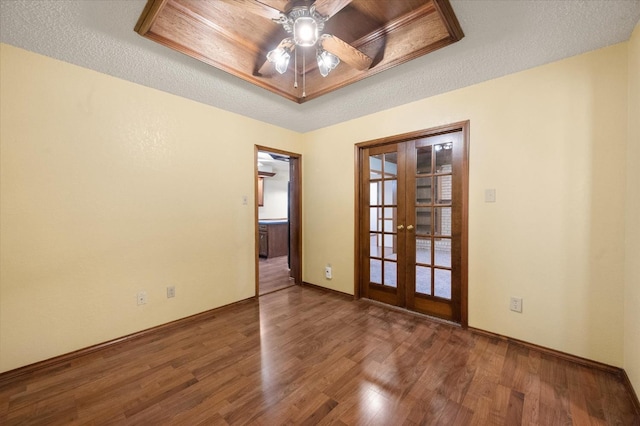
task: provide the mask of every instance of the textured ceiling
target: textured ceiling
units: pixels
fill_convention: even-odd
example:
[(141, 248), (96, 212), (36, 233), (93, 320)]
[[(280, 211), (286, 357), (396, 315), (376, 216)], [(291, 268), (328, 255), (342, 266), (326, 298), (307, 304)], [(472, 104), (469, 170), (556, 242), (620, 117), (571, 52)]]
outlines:
[(300, 132), (306, 132), (431, 96), (627, 40), (640, 18), (640, 0), (604, 0), (514, 1), (450, 0), (465, 35), (460, 42), (306, 103), (299, 105), (212, 67), (139, 36), (133, 29), (147, 0), (0, 0), (0, 41), (5, 43), (127, 80)]

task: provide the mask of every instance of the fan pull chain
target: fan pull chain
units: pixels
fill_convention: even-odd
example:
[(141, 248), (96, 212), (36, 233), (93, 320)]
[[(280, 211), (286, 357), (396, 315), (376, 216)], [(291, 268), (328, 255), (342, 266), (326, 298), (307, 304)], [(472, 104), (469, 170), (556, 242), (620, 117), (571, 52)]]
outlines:
[(297, 59), (298, 53), (297, 53), (299, 49), (294, 49), (294, 88), (298, 89), (298, 76)]
[(303, 89), (302, 98), (305, 98), (306, 96), (306, 61), (304, 53), (303, 54)]

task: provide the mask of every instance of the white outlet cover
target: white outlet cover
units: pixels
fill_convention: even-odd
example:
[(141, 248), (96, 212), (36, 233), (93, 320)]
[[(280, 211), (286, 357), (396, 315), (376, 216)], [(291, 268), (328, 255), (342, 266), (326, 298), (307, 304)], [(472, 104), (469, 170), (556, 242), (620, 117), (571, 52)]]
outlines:
[(326, 268), (325, 266), (325, 278), (328, 279), (332, 279), (332, 268), (331, 266), (327, 266)]

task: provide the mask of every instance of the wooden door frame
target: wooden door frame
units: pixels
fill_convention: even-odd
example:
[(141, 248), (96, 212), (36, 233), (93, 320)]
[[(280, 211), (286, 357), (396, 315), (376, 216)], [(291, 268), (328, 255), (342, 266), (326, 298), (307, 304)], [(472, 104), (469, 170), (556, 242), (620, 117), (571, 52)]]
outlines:
[(468, 226), (469, 178), (469, 134), (470, 120), (445, 125), (358, 143), (354, 147), (354, 155), (355, 161), (354, 168), (355, 190), (354, 257), (355, 261), (354, 270), (354, 298), (358, 299), (362, 297), (364, 285), (369, 285), (362, 282), (361, 264), (368, 251), (368, 247), (364, 248), (360, 233), (360, 229), (362, 225), (360, 212), (363, 207), (361, 203), (361, 196), (363, 192), (361, 174), (361, 168), (364, 161), (363, 154), (365, 148), (403, 142), (457, 131), (461, 131), (463, 135), (462, 185), (462, 198), (463, 202), (462, 213), (462, 225), (461, 248), (462, 255), (461, 268), (461, 326), (466, 328), (468, 324)]
[(289, 216), (290, 236), (290, 245), (289, 249), (291, 262), (291, 275), (294, 279), (295, 284), (302, 285), (302, 166), (302, 155), (300, 154), (260, 145), (254, 145), (254, 196), (255, 200), (254, 207), (255, 261), (255, 297), (259, 296), (259, 220), (258, 191), (258, 152), (263, 151), (290, 157), (290, 174), (289, 178), (291, 193)]

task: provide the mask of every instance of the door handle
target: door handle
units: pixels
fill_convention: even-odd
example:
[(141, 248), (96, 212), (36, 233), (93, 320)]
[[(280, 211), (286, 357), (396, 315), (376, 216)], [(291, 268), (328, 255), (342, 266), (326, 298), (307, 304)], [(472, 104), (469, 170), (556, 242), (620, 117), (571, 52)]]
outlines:
[(407, 228), (407, 230), (412, 230), (414, 228), (413, 225), (408, 225)]
[(403, 228), (405, 227), (401, 224), (402, 225), (398, 225), (397, 228), (399, 230), (405, 229)]

